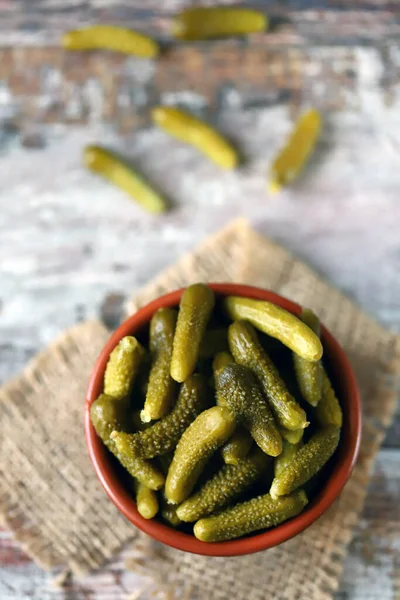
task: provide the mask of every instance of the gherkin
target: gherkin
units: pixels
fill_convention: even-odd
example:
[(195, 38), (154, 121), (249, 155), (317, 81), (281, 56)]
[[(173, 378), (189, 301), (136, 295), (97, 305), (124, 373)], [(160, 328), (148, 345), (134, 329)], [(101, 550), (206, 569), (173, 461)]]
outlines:
[(129, 395), (145, 354), (144, 348), (134, 336), (125, 336), (118, 344), (111, 353), (106, 368), (104, 378), (104, 391), (107, 395), (122, 399)]
[[(320, 361), (312, 361), (305, 359), (293, 352), (293, 360), (296, 376), (300, 391), (304, 399), (312, 406), (317, 406), (321, 398), (322, 378), (322, 366)], [(303, 322), (320, 338), (320, 324), (318, 318), (311, 310), (303, 308), (300, 317)]]
[(275, 417), (280, 426), (293, 430), (304, 429), (308, 424), (306, 414), (289, 392), (277, 369), (261, 345), (254, 329), (250, 324), (243, 321), (236, 321), (229, 328), (228, 333), (230, 348), (236, 362), (249, 368), (256, 376), (269, 402)]
[(282, 439), (277, 427), (273, 416), (262, 394), (254, 375), (251, 370), (246, 367), (235, 364), (230, 364), (216, 373), (217, 395), (223, 405), (231, 409), (236, 416), (238, 422), (243, 424), (259, 447), (266, 453), (272, 456), (278, 456), (282, 449)]
[(181, 520), (190, 522), (206, 516), (225, 507), (230, 503), (262, 476), (266, 469), (271, 459), (264, 453), (257, 448), (249, 457), (239, 460), (236, 465), (224, 465), (220, 471), (203, 485), (200, 490), (183, 502), (177, 509), (177, 515)]
[(199, 540), (207, 542), (218, 542), (237, 538), (257, 531), (275, 526), (301, 513), (308, 501), (305, 491), (298, 491), (291, 495), (280, 498), (274, 500), (269, 494), (263, 495), (233, 506), (215, 515), (200, 519), (194, 526), (194, 534)]

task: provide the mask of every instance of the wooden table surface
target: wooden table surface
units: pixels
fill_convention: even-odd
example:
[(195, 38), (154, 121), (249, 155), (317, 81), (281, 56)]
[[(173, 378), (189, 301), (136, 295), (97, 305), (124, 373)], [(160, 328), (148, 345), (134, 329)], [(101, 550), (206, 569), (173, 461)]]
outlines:
[[(111, 328), (119, 322), (126, 298), (164, 267), (207, 235), (240, 214), (248, 217), (255, 226), (309, 262), (385, 325), (400, 333), (400, 5), (394, 0), (321, 0), (255, 1), (250, 4), (271, 14), (272, 33), (238, 40), (171, 45), (168, 34), (171, 17), (180, 7), (197, 3), (180, 0), (86, 0), (0, 0), (0, 381), (4, 381), (21, 370), (29, 359), (65, 328), (90, 317), (101, 317)], [(341, 600), (398, 600), (400, 596), (400, 419), (388, 434), (376, 464), (365, 508), (349, 551), (338, 596)], [(120, 600), (129, 598), (139, 586), (138, 577), (124, 569), (123, 555), (83, 581), (69, 583), (63, 590), (51, 588), (51, 577), (33, 564), (4, 529), (0, 533), (0, 600)], [(223, 173), (192, 150), (168, 138), (148, 124), (148, 107), (161, 102), (181, 105), (211, 120), (238, 145), (245, 160), (239, 172)], [(161, 219), (148, 216), (119, 192), (91, 175), (79, 165), (83, 145), (99, 141), (125, 153), (171, 199), (171, 211)], [(265, 185), (267, 166), (301, 108), (313, 105), (323, 111), (325, 124), (319, 149), (306, 172), (293, 187), (277, 197), (269, 197)], [(149, 32), (164, 42), (165, 52), (157, 63), (103, 53), (68, 55), (57, 47), (60, 34), (65, 30), (94, 22), (119, 23)]]

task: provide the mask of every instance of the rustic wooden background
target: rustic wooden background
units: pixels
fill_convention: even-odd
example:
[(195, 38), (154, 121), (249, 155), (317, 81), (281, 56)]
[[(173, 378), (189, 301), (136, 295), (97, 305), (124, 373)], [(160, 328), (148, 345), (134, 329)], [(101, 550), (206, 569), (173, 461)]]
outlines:
[[(171, 18), (180, 7), (199, 3), (180, 0), (0, 0), (0, 380), (4, 381), (24, 367), (28, 359), (65, 328), (87, 318), (100, 316), (111, 328), (119, 322), (126, 298), (157, 272), (204, 237), (240, 213), (248, 217), (256, 227), (290, 248), (338, 285), (385, 325), (400, 333), (400, 5), (398, 0), (257, 0), (249, 4), (269, 13), (273, 31), (245, 39), (185, 44), (172, 44), (168, 35)], [(338, 600), (398, 600), (400, 596), (400, 418), (390, 431), (378, 459), (364, 511), (347, 559)], [(126, 600), (141, 585), (137, 577), (125, 569), (123, 555), (102, 571), (58, 590), (51, 587), (50, 577), (35, 566), (5, 531), (0, 532), (0, 600)], [(238, 145), (245, 163), (237, 173), (222, 173), (197, 154), (149, 126), (147, 109), (160, 101), (184, 106), (212, 121)], [(79, 164), (82, 146), (96, 140), (122, 151), (171, 199), (171, 212), (158, 220), (143, 213), (119, 192), (84, 171)], [(265, 176), (270, 159), (290, 129), (292, 120), (302, 107), (316, 105), (325, 115), (325, 128), (317, 154), (298, 183), (275, 199), (267, 196)], [(163, 42), (164, 53), (157, 63), (103, 53), (67, 54), (57, 46), (62, 31), (95, 22), (120, 23), (151, 33)]]

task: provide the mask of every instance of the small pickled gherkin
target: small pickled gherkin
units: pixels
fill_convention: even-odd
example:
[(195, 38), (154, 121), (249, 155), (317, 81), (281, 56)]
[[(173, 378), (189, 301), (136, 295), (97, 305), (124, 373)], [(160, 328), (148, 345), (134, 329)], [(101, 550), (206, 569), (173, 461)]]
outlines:
[(231, 411), (223, 407), (215, 406), (201, 413), (183, 434), (177, 446), (167, 477), (165, 485), (165, 492), (168, 503), (179, 504), (189, 497), (209, 458), (232, 434), (235, 428), (235, 419)]
[(235, 362), (233, 357), (230, 353), (226, 351), (222, 351), (217, 354), (216, 355), (213, 361), (213, 371), (215, 375), (219, 370), (220, 370), (224, 368), (229, 364), (231, 364)]
[(124, 336), (111, 353), (106, 368), (104, 378), (104, 394), (120, 399), (125, 398), (129, 395), (138, 372), (143, 358), (145, 354), (145, 350), (135, 337), (131, 336)]
[(102, 393), (92, 404), (90, 411), (91, 420), (97, 434), (102, 440), (105, 445), (127, 470), (131, 475), (150, 488), (155, 490), (159, 489), (163, 486), (165, 479), (161, 472), (150, 462), (140, 458), (133, 460), (127, 460), (119, 454), (113, 438), (117, 431), (130, 431), (131, 427), (129, 416), (128, 405), (126, 400), (120, 400)]
[(304, 445), (301, 439), (297, 444), (293, 444), (284, 440), (283, 443), (283, 448), (281, 454), (275, 458), (274, 463), (274, 473), (276, 477), (290, 464), (300, 448)]
[(62, 39), (62, 46), (68, 50), (85, 50), (104, 49), (145, 58), (152, 58), (157, 56), (159, 52), (159, 46), (154, 40), (138, 32), (120, 27), (103, 25), (97, 25), (66, 32)]
[(135, 480), (135, 486), (134, 484), (137, 509), (141, 516), (146, 519), (151, 519), (155, 517), (159, 510), (159, 505), (156, 492), (145, 485)]
[(278, 429), (283, 439), (287, 441), (292, 444), (298, 444), (303, 437), (304, 433), (304, 429), (301, 429), (293, 431), (285, 428), (281, 427), (278, 426)]
[(224, 137), (211, 127), (199, 119), (182, 110), (168, 106), (157, 106), (152, 111), (152, 118), (155, 123), (170, 135), (194, 147), (201, 152), (220, 167), (226, 169), (233, 169), (237, 166), (239, 159), (237, 152), (229, 142)]
[(153, 316), (150, 323), (150, 340), (149, 344), (153, 362), (151, 368), (148, 382), (147, 391), (144, 407), (141, 413), (141, 418), (143, 422), (147, 422), (161, 418), (170, 412), (175, 400), (176, 388), (176, 383), (172, 378), (170, 374), (170, 368), (174, 335), (177, 317), (177, 311), (169, 308), (161, 308)]
[(246, 8), (226, 7), (193, 7), (185, 10), (178, 14), (175, 18), (173, 26), (173, 34), (175, 38), (183, 40), (190, 41), (250, 34), (256, 32), (265, 31), (268, 26), (268, 18), (262, 13), (258, 11)]
[(188, 522), (195, 521), (225, 507), (229, 504), (261, 477), (266, 470), (271, 459), (257, 447), (254, 452), (248, 457), (241, 460), (235, 465), (224, 465), (220, 471), (203, 485), (201, 489), (184, 501), (177, 509), (177, 515), (183, 521)]
[(321, 399), (316, 408), (315, 414), (318, 424), (323, 427), (333, 425), (341, 428), (343, 421), (343, 413), (328, 376), (324, 368), (322, 368), (322, 390)]
[(271, 193), (276, 193), (280, 191), (282, 187), (288, 185), (295, 179), (305, 166), (315, 146), (321, 130), (322, 122), (320, 113), (317, 110), (313, 109), (304, 113), (297, 121), (288, 141), (278, 154), (271, 165), (269, 179), (269, 189)]
[(207, 326), (208, 321), (215, 304), (215, 297), (213, 291), (201, 282), (190, 286), (184, 291), (181, 298), (178, 316), (173, 343), (173, 347), (170, 372), (173, 379), (178, 382), (184, 382), (194, 371), (199, 355), (199, 351), (202, 339)]
[(218, 542), (237, 538), (257, 531), (275, 526), (301, 513), (308, 502), (305, 492), (301, 490), (291, 495), (276, 499), (267, 494), (233, 506), (217, 514), (198, 520), (194, 527), (194, 534), (199, 540), (207, 542)]
[(225, 463), (229, 465), (237, 465), (239, 461), (248, 455), (253, 442), (252, 438), (248, 431), (240, 425), (235, 431), (232, 436), (224, 445), (221, 449), (221, 454)]
[(294, 352), (308, 360), (317, 361), (322, 357), (323, 350), (321, 342), (319, 338), (309, 327), (293, 314), (278, 306), (270, 302), (261, 300), (237, 296), (229, 296), (224, 299), (224, 307), (229, 317), (235, 320), (243, 320), (248, 321), (255, 327), (266, 334), (279, 340)]
[[(165, 494), (165, 490), (160, 491), (160, 513), (162, 518), (171, 526), (175, 528), (179, 527), (183, 523), (176, 513), (177, 505), (169, 504), (166, 498)], [(169, 453), (158, 457), (158, 461), (161, 467), (161, 470), (166, 477), (173, 458), (173, 453)]]
[(257, 335), (252, 325), (243, 321), (236, 321), (229, 327), (228, 334), (230, 349), (237, 363), (249, 368), (256, 376), (271, 407), (277, 422), (281, 426), (291, 430), (305, 429), (308, 425), (306, 413), (300, 406), (289, 392), (277, 369), (259, 342)]
[[(311, 405), (315, 407), (319, 402), (321, 397), (322, 381), (322, 366), (320, 361), (310, 361), (305, 359), (293, 352), (293, 359), (297, 382), (303, 398)], [(315, 314), (309, 309), (303, 309), (299, 318), (320, 338), (320, 325), (319, 320)]]
[(210, 358), (216, 355), (221, 352), (227, 351), (229, 348), (228, 343), (227, 332), (227, 328), (218, 328), (206, 330), (200, 346), (199, 355), (200, 358)]
[(115, 154), (99, 146), (87, 146), (84, 151), (84, 164), (90, 170), (103, 177), (124, 191), (137, 203), (144, 209), (150, 213), (159, 214), (165, 212), (167, 208), (165, 199), (148, 184), (144, 180), (139, 174), (134, 171), (130, 165)]
[(251, 370), (241, 365), (230, 364), (216, 373), (217, 395), (223, 405), (231, 409), (239, 422), (243, 424), (249, 431), (256, 444), (267, 454), (278, 457), (282, 449), (282, 439), (277, 427), (273, 416), (264, 398), (256, 380)]
[(274, 479), (271, 486), (270, 493), (273, 498), (290, 494), (295, 490), (302, 486), (321, 470), (334, 453), (338, 445), (340, 437), (340, 429), (334, 426), (330, 426), (323, 429), (314, 434), (310, 439), (296, 454), (291, 462)]
[(144, 431), (132, 434), (121, 432), (114, 437), (114, 441), (121, 455), (133, 459), (137, 457), (149, 459), (166, 454), (174, 451), (183, 433), (202, 411), (209, 407), (209, 394), (205, 379), (199, 373), (191, 376), (182, 384), (176, 405), (172, 412), (149, 427)]

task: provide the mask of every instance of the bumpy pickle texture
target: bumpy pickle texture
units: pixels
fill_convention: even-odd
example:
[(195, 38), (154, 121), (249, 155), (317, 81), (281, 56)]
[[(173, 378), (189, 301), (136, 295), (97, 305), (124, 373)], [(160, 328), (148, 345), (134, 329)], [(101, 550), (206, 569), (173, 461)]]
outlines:
[(227, 441), (221, 449), (221, 454), (223, 459), (226, 464), (236, 465), (238, 461), (244, 458), (248, 455), (253, 442), (252, 438), (248, 431), (243, 426), (238, 426), (231, 438)]
[(268, 400), (278, 424), (283, 427), (292, 430), (304, 429), (308, 424), (306, 414), (289, 392), (277, 369), (259, 342), (257, 335), (252, 325), (243, 321), (236, 321), (229, 327), (228, 334), (230, 349), (237, 363), (247, 367), (254, 373), (262, 388), (265, 395)]
[(228, 540), (240, 537), (262, 529), (273, 527), (301, 513), (308, 502), (307, 497), (304, 491), (298, 491), (291, 495), (274, 500), (269, 494), (264, 495), (236, 505), (216, 515), (201, 519), (194, 525), (194, 534), (200, 540), (208, 542), (216, 542)]
[[(321, 399), (322, 377), (322, 366), (320, 361), (310, 361), (305, 359), (294, 353), (293, 358), (294, 365), (296, 376), (300, 391), (304, 399), (311, 405), (315, 407)], [(314, 313), (308, 309), (303, 309), (300, 318), (320, 338), (320, 324), (318, 319)]]
[(183, 434), (178, 444), (166, 479), (165, 492), (168, 501), (173, 504), (179, 504), (189, 497), (192, 490), (211, 455), (231, 436), (235, 428), (235, 420), (233, 414), (227, 408), (215, 406), (201, 413)]
[(132, 459), (139, 457), (149, 459), (167, 454), (174, 451), (183, 433), (202, 411), (209, 407), (209, 394), (205, 380), (203, 376), (196, 374), (189, 377), (182, 385), (176, 405), (172, 412), (149, 427), (144, 431), (132, 434), (120, 433), (115, 436), (114, 440), (120, 454)]
[(117, 431), (129, 431), (131, 428), (129, 418), (128, 405), (126, 401), (118, 399), (103, 394), (92, 403), (90, 414), (92, 423), (97, 434), (108, 448), (128, 471), (131, 475), (150, 488), (155, 490), (159, 489), (163, 486), (165, 479), (159, 470), (151, 463), (140, 458), (132, 460), (125, 460), (119, 453), (117, 449), (113, 438)]
[(247, 428), (257, 445), (266, 453), (272, 456), (278, 456), (282, 449), (282, 440), (273, 416), (262, 394), (254, 375), (248, 368), (235, 364), (231, 364), (216, 373), (217, 395), (223, 405), (231, 409), (236, 416), (237, 420)]
[(321, 343), (317, 335), (304, 323), (294, 315), (271, 302), (236, 296), (229, 296), (224, 299), (224, 306), (228, 316), (234, 320), (244, 320), (248, 321), (255, 327), (261, 331), (279, 340), (290, 349), (300, 355), (309, 360), (315, 361), (321, 358), (323, 351)]
[(199, 351), (202, 339), (209, 319), (215, 303), (215, 299), (213, 291), (204, 284), (199, 283), (188, 287), (182, 294), (173, 344), (173, 348), (171, 364), (171, 376), (175, 381), (182, 382), (193, 373), (199, 356)]
[(289, 494), (298, 488), (302, 486), (321, 470), (337, 448), (340, 437), (340, 429), (334, 426), (330, 426), (316, 433), (296, 454), (293, 459), (273, 480), (270, 492), (271, 496), (275, 498)]
[(138, 372), (145, 352), (143, 347), (134, 336), (125, 336), (118, 344), (111, 353), (106, 367), (104, 379), (104, 390), (105, 394), (122, 399), (129, 395)]
[(320, 426), (325, 427), (325, 426), (334, 425), (340, 428), (342, 427), (343, 417), (342, 409), (341, 408), (328, 376), (324, 368), (322, 369), (322, 390), (321, 399), (316, 408), (316, 419)]
[(224, 465), (220, 471), (211, 479), (206, 482), (200, 490), (185, 501), (177, 508), (177, 514), (180, 519), (188, 522), (197, 520), (225, 507), (253, 484), (259, 478), (266, 469), (271, 459), (257, 447), (254, 452), (248, 457), (238, 461), (236, 465)]
[(177, 311), (167, 308), (161, 308), (153, 316), (150, 323), (150, 348), (152, 359), (152, 364), (149, 377), (145, 402), (144, 407), (141, 413), (141, 418), (143, 422), (159, 419), (167, 414), (172, 407), (175, 399), (176, 385), (170, 374), (170, 368), (174, 335), (177, 317)]
[(283, 448), (281, 454), (275, 459), (274, 464), (274, 474), (277, 478), (281, 472), (290, 464), (299, 450), (303, 445), (302, 439), (296, 444), (292, 444), (284, 439), (283, 444)]
[(143, 518), (147, 519), (151, 519), (155, 517), (159, 510), (159, 506), (156, 492), (139, 482), (135, 482), (135, 488), (136, 502), (138, 511)]

